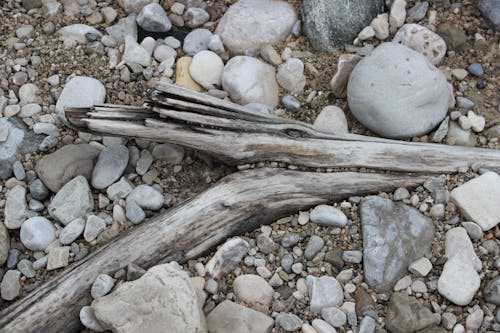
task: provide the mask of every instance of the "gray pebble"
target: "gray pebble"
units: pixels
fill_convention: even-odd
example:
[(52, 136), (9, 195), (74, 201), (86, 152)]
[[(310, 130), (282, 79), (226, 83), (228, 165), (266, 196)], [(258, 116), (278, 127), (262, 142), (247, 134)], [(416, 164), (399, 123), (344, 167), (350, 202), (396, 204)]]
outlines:
[(49, 195), (49, 191), (48, 189), (43, 183), (40, 179), (36, 179), (30, 183), (29, 188), (31, 194), (33, 199), (35, 199), (41, 201), (45, 200)]
[(300, 240), (300, 235), (296, 233), (288, 233), (283, 236), (281, 240), (281, 243), (283, 247), (288, 248), (293, 246), (297, 244)]
[(290, 95), (286, 95), (282, 98), (282, 102), (283, 104), (289, 111), (296, 112), (300, 111), (301, 105), (300, 103), (294, 96)]
[(86, 223), (84, 219), (82, 218), (77, 218), (65, 226), (59, 235), (59, 239), (62, 245), (66, 245), (70, 244), (74, 241), (84, 232)]
[(25, 179), (26, 175), (24, 168), (21, 162), (20, 162), (16, 160), (13, 164), (13, 172), (16, 179), (21, 181)]
[(31, 261), (27, 259), (21, 259), (17, 265), (17, 268), (22, 274), (28, 278), (32, 278), (35, 277), (36, 273), (33, 267), (33, 265)]
[(153, 157), (151, 153), (147, 150), (142, 150), (141, 153), (139, 160), (137, 162), (136, 167), (136, 173), (142, 176), (147, 173), (153, 161)]
[(104, 220), (99, 217), (94, 215), (90, 215), (87, 219), (85, 226), (84, 235), (84, 239), (88, 242), (90, 242), (98, 237), (106, 228), (106, 224)]
[(397, 188), (394, 193), (393, 198), (396, 201), (400, 201), (404, 199), (408, 199), (410, 196), (410, 195), (409, 191), (405, 188)]
[(203, 50), (207, 50), (212, 36), (212, 32), (207, 29), (195, 29), (186, 35), (184, 40), (183, 51), (188, 55), (192, 56), (199, 52)]
[(257, 242), (257, 245), (260, 251), (265, 254), (269, 254), (273, 252), (277, 247), (272, 238), (268, 236), (263, 234), (259, 234), (256, 238)]
[(321, 315), (324, 320), (334, 327), (341, 327), (345, 324), (347, 320), (347, 316), (346, 315), (343, 311), (338, 308), (334, 307), (326, 307), (321, 310)]
[(481, 77), (484, 73), (484, 71), (481, 64), (479, 63), (473, 63), (469, 65), (467, 69), (473, 75), (477, 77)]
[(139, 205), (133, 200), (127, 200), (126, 203), (126, 217), (134, 224), (138, 224), (142, 222), (145, 218), (145, 213)]
[(441, 319), (442, 326), (451, 331), (457, 322), (457, 318), (454, 314), (449, 312), (446, 312), (442, 314)]
[(423, 1), (425, 2), (420, 2), (418, 3), (408, 11), (408, 14), (413, 20), (418, 21), (422, 20), (425, 16), (427, 12), (429, 6), (429, 2), (427, 1)]
[(457, 105), (459, 108), (463, 108), (469, 110), (473, 110), (474, 108), (474, 102), (467, 98), (463, 97), (457, 97), (456, 100)]
[(285, 272), (289, 273), (291, 272), (291, 268), (294, 262), (294, 257), (290, 254), (285, 254), (281, 260), (281, 266), (284, 270)]
[(28, 204), (28, 208), (33, 211), (38, 212), (43, 211), (43, 210), (45, 207), (43, 203), (37, 200), (33, 199), (31, 199)]
[(369, 316), (364, 316), (360, 324), (359, 333), (375, 333), (376, 324), (376, 320)]
[(464, 222), (463, 221), (462, 226), (466, 229), (467, 233), (472, 240), (476, 240), (484, 238), (483, 237), (483, 232), (481, 228), (477, 223), (473, 222)]
[(314, 236), (311, 236), (304, 252), (304, 256), (307, 260), (311, 260), (322, 248), (324, 245), (324, 240), (320, 237), (316, 235), (312, 235)]
[(20, 291), (21, 287), (19, 281), (21, 274), (18, 270), (8, 270), (3, 277), (2, 281), (0, 285), (0, 292), (1, 298), (5, 300), (10, 301), (14, 299), (19, 296)]
[(147, 272), (141, 267), (133, 263), (132, 263), (127, 266), (127, 281), (133, 281), (138, 279)]
[(18, 262), (19, 262), (20, 256), (20, 251), (16, 249), (11, 249), (8, 251), (7, 264), (7, 268), (10, 269), (14, 268), (16, 267)]
[(39, 259), (38, 259), (34, 262), (33, 263), (33, 269), (38, 270), (45, 268), (47, 264), (48, 258), (47, 254), (46, 256), (44, 256)]
[(91, 294), (94, 299), (105, 296), (106, 295), (110, 292), (114, 285), (115, 281), (112, 277), (106, 274), (102, 274), (98, 275), (91, 288)]
[(40, 144), (39, 147), (40, 150), (44, 152), (49, 150), (55, 147), (58, 143), (58, 139), (56, 137), (50, 136), (46, 136)]
[(346, 262), (350, 263), (354, 263), (358, 264), (361, 263), (362, 259), (362, 253), (363, 252), (354, 250), (352, 251), (344, 251), (343, 254), (343, 260)]
[(303, 322), (297, 315), (291, 313), (287, 313), (281, 312), (283, 313), (279, 313), (276, 317), (276, 324), (284, 330), (288, 332), (294, 332), (299, 330), (302, 326)]

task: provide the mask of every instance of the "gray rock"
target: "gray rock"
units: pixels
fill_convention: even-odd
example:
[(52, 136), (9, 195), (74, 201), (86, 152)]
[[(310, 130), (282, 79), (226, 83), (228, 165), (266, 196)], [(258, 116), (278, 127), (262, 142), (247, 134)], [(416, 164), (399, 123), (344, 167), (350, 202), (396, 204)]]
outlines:
[(335, 278), (327, 276), (319, 277), (315, 277), (310, 275), (306, 277), (306, 282), (309, 290), (310, 302), (310, 310), (314, 313), (321, 313), (323, 308), (340, 306), (343, 300), (343, 290), (339, 282)]
[(273, 298), (273, 288), (268, 283), (268, 282), (258, 275), (250, 274), (244, 274), (237, 277), (233, 282), (233, 288), (235, 296), (238, 301), (248, 305), (255, 310), (263, 312), (267, 312), (270, 305), (271, 305)]
[(66, 119), (64, 111), (65, 107), (89, 107), (98, 104), (104, 103), (106, 95), (106, 91), (104, 85), (99, 81), (93, 78), (84, 76), (76, 76), (67, 82), (58, 99), (56, 105), (56, 111), (61, 120), (66, 123)]
[(316, 235), (312, 235), (309, 240), (307, 244), (306, 248), (304, 252), (304, 257), (308, 260), (309, 260), (313, 259), (316, 254), (321, 250), (324, 245), (324, 240), (320, 237)]
[(9, 119), (1, 118), (0, 121), (0, 125), (7, 133), (7, 139), (0, 143), (0, 161), (10, 161), (14, 159), (19, 149), (22, 144), (25, 137), (25, 134), (23, 130), (12, 123)]
[(423, 215), (413, 207), (376, 196), (370, 196), (362, 200), (360, 207), (363, 241), (363, 258), (365, 281), (378, 292), (389, 291), (398, 279), (405, 275), (410, 263), (424, 256), (430, 249), (434, 234), (434, 226), (431, 220)]
[(484, 311), (480, 308), (475, 310), (467, 316), (466, 321), (466, 326), (467, 330), (475, 331), (480, 329), (482, 325), (484, 316)]
[(28, 278), (32, 278), (36, 276), (36, 272), (33, 267), (33, 265), (31, 261), (27, 259), (21, 259), (17, 265), (17, 268), (24, 276)]
[(350, 263), (354, 263), (358, 264), (361, 263), (362, 259), (362, 253), (363, 252), (354, 250), (352, 251), (344, 251), (343, 254), (343, 258), (344, 262)]
[(372, 1), (368, 0), (345, 1), (341, 0), (307, 0), (302, 2), (302, 17), (305, 32), (312, 46), (319, 51), (333, 51), (340, 48), (343, 48), (345, 44), (351, 44), (362, 29), (370, 24), (371, 20), (383, 11), (383, 0), (376, 0)]
[(49, 135), (54, 137), (58, 137), (59, 135), (59, 130), (56, 125), (49, 123), (43, 123), (39, 122), (33, 125), (33, 131), (37, 134), (42, 134)]
[(143, 276), (146, 272), (146, 270), (145, 270), (139, 266), (133, 263), (130, 263), (127, 267), (127, 281), (134, 281), (138, 279)]
[(498, 203), (498, 198), (500, 195), (500, 176), (493, 172), (487, 172), (454, 189), (451, 193), (451, 199), (460, 209), (463, 214), (469, 219), (477, 223), (485, 231), (495, 227), (500, 221), (500, 206)]
[(275, 321), (277, 326), (282, 328), (284, 331), (289, 332), (293, 332), (297, 331), (302, 327), (303, 321), (297, 315), (290, 313), (281, 312), (276, 316)]
[(422, 25), (414, 24), (404, 24), (399, 30), (393, 38), (393, 42), (400, 43), (424, 55), (432, 64), (437, 65), (442, 61), (446, 53), (446, 44), (443, 38), (442, 38), (437, 34)]
[(422, 305), (414, 298), (402, 293), (394, 293), (392, 296), (388, 306), (386, 321), (386, 327), (390, 333), (410, 332), (414, 332), (422, 330), (434, 324), (435, 324), (435, 318), (432, 312), (427, 308)]
[(441, 123), (438, 128), (432, 136), (432, 141), (438, 143), (442, 141), (446, 136), (448, 132), (449, 128), (449, 117), (447, 116)]
[(126, 146), (120, 145), (112, 145), (104, 148), (100, 153), (92, 175), (92, 186), (97, 189), (105, 189), (116, 181), (121, 177), (127, 166), (129, 158), (129, 152)]
[(449, 330), (452, 330), (455, 325), (457, 322), (457, 318), (453, 313), (449, 312), (446, 312), (441, 315), (441, 322), (444, 327)]
[(347, 317), (345, 313), (341, 310), (339, 308), (333, 307), (326, 307), (321, 310), (321, 317), (327, 322), (334, 327), (339, 328), (337, 327), (342, 327), (347, 321)]
[(105, 230), (106, 230), (106, 222), (102, 219), (99, 217), (94, 215), (90, 215), (87, 219), (85, 226), (84, 235), (84, 239), (88, 242), (90, 242), (95, 239)]
[(48, 151), (53, 148), (57, 146), (58, 142), (58, 139), (54, 137), (50, 136), (46, 136), (40, 144), (39, 147), (40, 151), (44, 152)]
[(423, 1), (425, 2), (419, 2), (414, 5), (409, 11), (408, 9), (408, 16), (414, 20), (419, 21), (426, 17), (425, 16), (427, 12), (429, 6), (429, 2), (427, 1)]
[(85, 177), (81, 176), (77, 176), (61, 188), (53, 198), (48, 207), (48, 211), (50, 215), (65, 225), (78, 218), (81, 218), (94, 209), (94, 204), (92, 194), (87, 181)]
[(479, 9), (485, 18), (491, 22), (496, 30), (497, 31), (499, 30), (500, 20), (500, 3), (496, 0), (480, 0), (478, 6)]
[(224, 44), (229, 51), (234, 54), (244, 54), (248, 52), (255, 54), (266, 44), (274, 45), (285, 40), (291, 32), (294, 25), (297, 20), (297, 15), (292, 6), (284, 1), (248, 0), (239, 0), (227, 10), (218, 25), (215, 33), (220, 36)]
[(48, 271), (57, 269), (62, 268), (68, 266), (69, 262), (69, 257), (70, 247), (68, 246), (61, 247), (57, 246), (50, 249), (48, 255), (47, 265), (46, 267)]
[(283, 106), (290, 111), (295, 112), (299, 112), (301, 108), (301, 104), (294, 96), (290, 95), (284, 95), (282, 99)]
[(172, 164), (177, 165), (181, 163), (184, 157), (184, 149), (179, 146), (171, 144), (159, 144), (154, 147), (152, 151), (152, 155), (155, 159), (168, 162)]
[(10, 269), (14, 268), (16, 267), (18, 262), (19, 262), (20, 256), (20, 251), (16, 249), (10, 249), (8, 252), (7, 264), (7, 268)]
[(20, 295), (21, 286), (19, 280), (22, 274), (17, 270), (8, 270), (3, 277), (2, 281), (0, 285), (0, 292), (1, 298), (7, 301), (12, 301)]
[(56, 238), (56, 230), (53, 224), (46, 218), (36, 216), (38, 217), (33, 217), (27, 220), (22, 224), (20, 232), (20, 239), (23, 245), (28, 249), (34, 251), (44, 251)]
[(96, 279), (92, 285), (91, 290), (91, 294), (94, 299), (105, 296), (106, 295), (110, 292), (114, 285), (115, 281), (112, 277), (106, 274), (99, 274)]
[(34, 262), (33, 263), (33, 267), (35, 270), (39, 270), (45, 268), (47, 264), (48, 258), (48, 256), (47, 255), (38, 259)]
[(494, 304), (498, 306), (500, 306), (500, 276), (497, 276), (497, 277), (488, 282), (485, 287), (483, 292), (486, 302)]
[(309, 216), (311, 222), (319, 224), (324, 226), (343, 227), (347, 224), (347, 218), (344, 213), (340, 210), (332, 206), (324, 205), (317, 205), (311, 212)]
[(376, 133), (385, 137), (396, 138), (409, 138), (426, 134), (442, 121), (446, 115), (448, 107), (448, 98), (450, 94), (450, 88), (443, 74), (436, 68), (421, 54), (400, 44), (392, 43), (382, 43), (373, 52), (358, 63), (350, 75), (348, 86), (348, 101), (351, 112), (361, 123)]
[(39, 160), (36, 166), (36, 171), (38, 175), (43, 182), (51, 191), (56, 192), (65, 184), (76, 176), (81, 175), (87, 179), (91, 178), (93, 168), (99, 154), (99, 149), (89, 144), (81, 144), (77, 145), (66, 145), (55, 152), (45, 156)]
[(206, 272), (214, 279), (219, 280), (232, 271), (238, 266), (243, 258), (247, 253), (249, 249), (249, 245), (246, 241), (239, 237), (235, 237), (228, 240), (218, 249), (214, 255), (205, 266)]
[(273, 319), (263, 313), (235, 303), (228, 300), (225, 300), (218, 305), (207, 315), (207, 323), (209, 332), (226, 333), (246, 333), (250, 332), (255, 333), (266, 333), (270, 332), (274, 325)]
[(364, 316), (360, 323), (359, 332), (357, 333), (375, 333), (376, 326), (376, 322), (375, 319), (369, 316)]
[(187, 10), (184, 14), (184, 19), (185, 25), (189, 27), (190, 28), (196, 28), (202, 25), (207, 22), (210, 18), (210, 16), (203, 8), (191, 7), (187, 9)]
[(136, 22), (136, 18), (134, 14), (129, 16), (121, 19), (114, 25), (106, 28), (106, 32), (119, 44), (125, 43), (125, 37), (130, 36), (136, 41), (138, 37), (138, 32)]
[(483, 76), (484, 72), (484, 71), (480, 63), (473, 63), (469, 65), (467, 69), (471, 74), (477, 77), (479, 77)]
[(20, 88), (18, 93), (20, 101), (19, 105), (22, 107), (23, 106), (27, 104), (34, 103), (39, 103), (40, 101), (38, 97), (39, 89), (35, 84), (31, 83), (27, 83), (20, 87)]
[(136, 187), (127, 197), (127, 201), (131, 200), (136, 202), (141, 208), (151, 210), (159, 210), (163, 206), (164, 202), (164, 196), (154, 188), (148, 185), (143, 184)]
[(141, 207), (134, 201), (136, 200), (127, 200), (126, 203), (126, 217), (134, 224), (138, 224), (142, 222), (145, 218), (146, 217), (145, 213)]
[[(152, 332), (159, 331), (164, 331), (166, 326), (171, 332), (195, 332), (206, 333), (207, 329), (204, 314), (198, 301), (196, 291), (187, 273), (175, 262), (152, 267), (137, 281), (121, 283), (111, 294), (99, 298), (93, 301), (92, 306), (96, 318), (104, 329), (123, 332), (137, 332), (145, 329), (144, 323), (147, 323), (147, 329)], [(140, 322), (131, 318), (141, 318)]]
[(26, 175), (26, 173), (22, 164), (22, 163), (16, 160), (13, 164), (13, 172), (16, 179), (21, 181), (25, 179)]
[(242, 105), (254, 102), (264, 104), (272, 107), (276, 107), (278, 103), (278, 85), (276, 81), (274, 68), (270, 65), (264, 63), (255, 58), (244, 56), (237, 56), (232, 58), (227, 62), (222, 74), (222, 85), (224, 90), (228, 92), (232, 100)]
[(471, 130), (464, 130), (458, 125), (456, 121), (450, 121), (449, 125), (449, 129), (446, 138), (447, 143), (455, 145), (466, 146), (471, 147), (475, 146), (476, 140), (475, 136)]
[(141, 45), (136, 42), (134, 38), (130, 36), (125, 36), (125, 49), (122, 60), (126, 62), (129, 66), (133, 66), (134, 64), (138, 64), (144, 67), (151, 66), (151, 56), (148, 51), (141, 46)]
[(10, 239), (9, 234), (7, 229), (3, 223), (0, 223), (0, 268), (7, 261), (9, 249), (10, 249)]
[(301, 93), (305, 86), (306, 82), (306, 78), (304, 74), (304, 66), (303, 62), (299, 59), (295, 58), (289, 58), (286, 62), (280, 66), (276, 76), (276, 79), (279, 85), (286, 90), (291, 93)]
[(334, 95), (339, 98), (343, 98), (347, 97), (347, 85), (349, 77), (356, 64), (362, 59), (361, 56), (354, 54), (343, 54), (339, 56), (337, 67), (337, 72), (332, 78), (330, 82), (330, 87)]
[(141, 151), (141, 154), (139, 159), (136, 164), (136, 173), (142, 176), (147, 173), (150, 167), (153, 162), (153, 157), (151, 153), (147, 150), (145, 149)]
[(138, 25), (142, 28), (147, 31), (156, 32), (166, 32), (170, 30), (172, 26), (172, 24), (168, 18), (163, 8), (160, 4), (155, 3), (151, 3), (143, 7), (136, 20)]
[(84, 306), (80, 311), (79, 316), (81, 323), (87, 328), (94, 331), (99, 332), (104, 332), (105, 330), (98, 321), (95, 317), (94, 311), (92, 307), (90, 306)]
[(281, 243), (283, 247), (288, 248), (295, 246), (300, 240), (300, 235), (297, 233), (288, 233), (284, 235), (281, 240)]
[(34, 181), (30, 183), (29, 187), (30, 193), (33, 199), (44, 201), (48, 196), (49, 194), (49, 191), (45, 185), (44, 185), (40, 179), (35, 179)]
[(62, 28), (57, 31), (57, 33), (63, 41), (64, 40), (69, 39), (77, 41), (79, 43), (83, 44), (87, 43), (86, 34), (93, 34), (101, 38), (102, 33), (93, 27), (83, 24), (72, 24)]
[(483, 238), (483, 232), (480, 226), (477, 224), (473, 222), (464, 222), (462, 223), (462, 227), (464, 227), (466, 229), (467, 233), (472, 240), (478, 240)]
[(62, 230), (59, 235), (59, 239), (62, 245), (68, 245), (75, 241), (84, 231), (86, 222), (83, 218), (77, 218), (65, 226)]
[(269, 254), (277, 250), (277, 245), (272, 239), (272, 238), (266, 235), (262, 234), (258, 234), (256, 238), (257, 247), (258, 247), (261, 252), (265, 254)]
[(466, 109), (469, 110), (473, 110), (474, 106), (474, 102), (467, 98), (458, 96), (456, 99), (456, 105), (460, 108)]
[(193, 56), (197, 53), (204, 50), (208, 50), (208, 46), (212, 37), (212, 32), (207, 29), (202, 29), (198, 28), (193, 30), (187, 34), (184, 40), (183, 46), (183, 50), (187, 55)]
[(26, 200), (26, 188), (20, 185), (16, 185), (15, 187), (11, 189), (7, 192), (6, 197), (4, 212), (4, 221), (5, 226), (9, 229), (19, 229), (28, 216), (28, 208)]
[(107, 194), (109, 199), (114, 201), (115, 200), (123, 199), (124, 198), (133, 190), (132, 186), (126, 179), (122, 178), (117, 182), (113, 184), (107, 188)]

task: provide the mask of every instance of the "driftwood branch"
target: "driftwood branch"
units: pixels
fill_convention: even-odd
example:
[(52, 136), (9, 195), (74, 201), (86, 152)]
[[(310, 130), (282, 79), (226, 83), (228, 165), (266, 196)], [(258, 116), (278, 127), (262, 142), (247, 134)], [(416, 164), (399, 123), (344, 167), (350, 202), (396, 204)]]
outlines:
[(317, 168), (360, 167), (401, 172), (444, 173), (453, 173), (477, 163), (481, 167), (500, 172), (500, 151), (485, 149), (391, 140), (350, 134), (332, 133), (321, 131), (309, 124), (270, 115), (263, 115), (244, 108), (238, 105), (173, 85), (158, 85), (149, 106), (141, 108), (111, 105), (100, 106), (84, 109), (67, 109), (66, 114), (72, 126), (82, 130), (100, 134), (132, 137), (176, 144), (205, 152), (228, 164), (233, 165), (268, 161), (283, 162), (301, 166)]
[(423, 176), (393, 175), (370, 173), (314, 173), (291, 171), (280, 169), (256, 169), (230, 175), (222, 179), (211, 188), (192, 199), (132, 229), (126, 234), (102, 247), (81, 261), (74, 263), (58, 275), (0, 313), (0, 332), (72, 332), (80, 328), (78, 313), (81, 307), (91, 302), (90, 287), (97, 276), (102, 273), (112, 274), (132, 262), (146, 268), (158, 263), (174, 260), (182, 262), (201, 255), (205, 253), (230, 236), (240, 235), (261, 225), (271, 223), (277, 219), (318, 204), (340, 200), (351, 196), (392, 190), (398, 187), (414, 187), (426, 180)]

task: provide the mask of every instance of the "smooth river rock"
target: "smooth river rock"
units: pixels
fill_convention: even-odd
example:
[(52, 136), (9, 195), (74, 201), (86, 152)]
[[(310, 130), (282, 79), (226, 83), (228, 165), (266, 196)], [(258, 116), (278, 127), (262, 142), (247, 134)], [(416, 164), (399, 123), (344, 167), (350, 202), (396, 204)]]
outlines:
[(53, 198), (48, 208), (49, 214), (64, 225), (66, 225), (78, 218), (86, 217), (84, 216), (93, 210), (94, 204), (92, 194), (88, 183), (85, 177), (81, 176), (77, 176), (61, 188)]
[(405, 46), (395, 43), (383, 43), (357, 64), (350, 76), (347, 89), (348, 104), (353, 115), (365, 126), (374, 132), (384, 137), (393, 138), (409, 138), (426, 134), (439, 124), (445, 118), (448, 108), (448, 101), (451, 91), (444, 75), (421, 54)]
[(127, 166), (129, 158), (129, 151), (125, 145), (112, 145), (104, 148), (100, 153), (92, 175), (92, 186), (97, 189), (105, 189), (119, 179)]
[(378, 196), (369, 196), (361, 201), (360, 208), (363, 242), (363, 260), (365, 281), (378, 292), (384, 292), (392, 289), (397, 280), (405, 275), (410, 263), (424, 256), (431, 248), (435, 229), (431, 220), (423, 215), (416, 209), (402, 203), (398, 203)]

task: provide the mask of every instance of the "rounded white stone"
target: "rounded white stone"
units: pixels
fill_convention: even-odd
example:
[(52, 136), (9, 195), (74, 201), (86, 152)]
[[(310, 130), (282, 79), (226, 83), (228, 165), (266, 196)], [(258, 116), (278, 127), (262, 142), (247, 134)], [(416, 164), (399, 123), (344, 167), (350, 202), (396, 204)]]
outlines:
[(189, 71), (191, 76), (195, 81), (206, 89), (213, 89), (219, 87), (221, 84), (221, 80), (222, 72), (224, 68), (224, 64), (221, 58), (215, 53), (211, 51), (205, 50), (197, 53), (193, 58), (191, 63), (189, 67)]
[(29, 219), (24, 222), (21, 227), (20, 236), (21, 241), (26, 248), (33, 251), (44, 251), (56, 238), (56, 230), (53, 224), (46, 218), (37, 216)]

